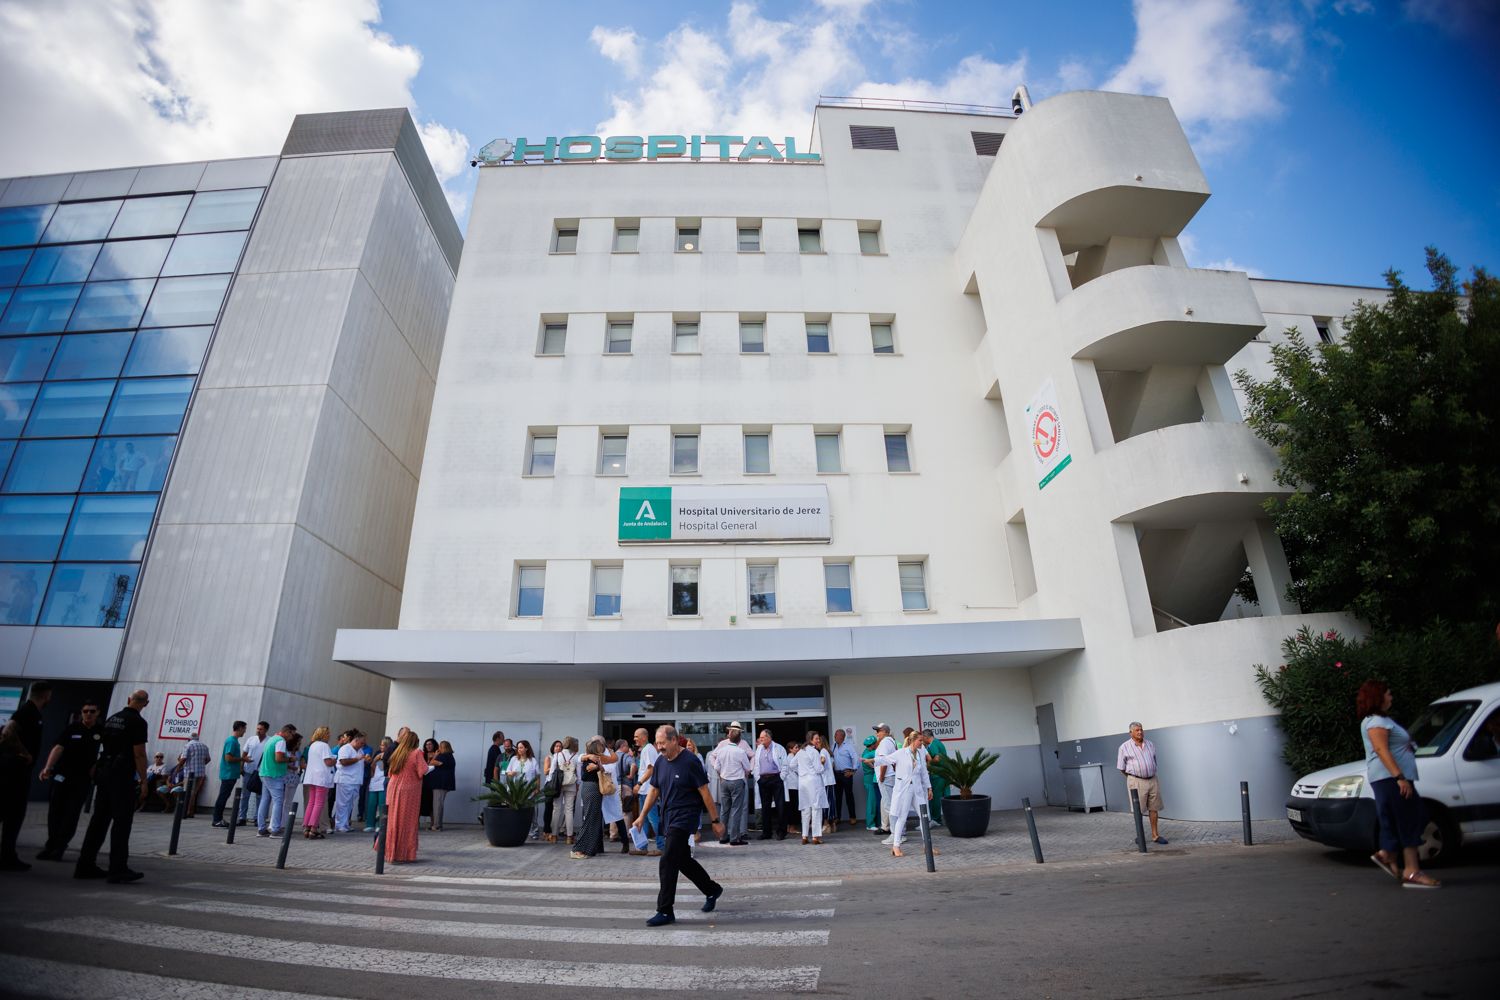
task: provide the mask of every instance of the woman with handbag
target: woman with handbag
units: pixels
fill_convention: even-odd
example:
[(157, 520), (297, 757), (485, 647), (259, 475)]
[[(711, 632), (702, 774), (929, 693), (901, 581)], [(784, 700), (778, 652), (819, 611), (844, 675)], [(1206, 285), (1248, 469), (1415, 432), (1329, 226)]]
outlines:
[(575, 829), (574, 810), (578, 797), (579, 766), (577, 737), (564, 738), (561, 749), (552, 757), (553, 770), (559, 771), (558, 790), (555, 801), (553, 834), (549, 842), (556, 842), (558, 836), (564, 836), (567, 844), (572, 845), (575, 841)]
[(562, 741), (554, 739), (547, 755), (542, 759), (542, 790), (545, 800), (543, 826), (543, 839), (548, 842), (555, 842), (556, 838), (553, 834), (553, 822), (555, 803), (561, 788), (561, 773), (559, 769), (554, 775), (554, 759), (563, 749)]
[(578, 757), (581, 769), (577, 787), (581, 817), (576, 848), (568, 857), (577, 860), (594, 857), (602, 852), (604, 826), (603, 801), (606, 786), (612, 794), (617, 792), (616, 784), (607, 767), (618, 760), (615, 754), (607, 750), (602, 737), (595, 736), (589, 740), (584, 754)]
[(600, 783), (602, 816), (606, 841), (613, 840), (618, 823), (618, 838), (621, 844), (621, 853), (629, 853), (630, 839), (625, 827), (623, 800), (625, 781), (623, 772), (626, 762), (625, 758), (618, 749), (610, 750), (606, 741), (599, 739), (604, 770)]

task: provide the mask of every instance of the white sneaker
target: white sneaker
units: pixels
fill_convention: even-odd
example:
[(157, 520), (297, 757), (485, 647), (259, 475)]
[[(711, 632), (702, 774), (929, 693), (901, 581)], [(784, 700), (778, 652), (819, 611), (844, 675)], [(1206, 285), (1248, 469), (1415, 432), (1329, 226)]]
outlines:
[(888, 838), (881, 841), (881, 845), (886, 846), (894, 846), (894, 842), (893, 838)]

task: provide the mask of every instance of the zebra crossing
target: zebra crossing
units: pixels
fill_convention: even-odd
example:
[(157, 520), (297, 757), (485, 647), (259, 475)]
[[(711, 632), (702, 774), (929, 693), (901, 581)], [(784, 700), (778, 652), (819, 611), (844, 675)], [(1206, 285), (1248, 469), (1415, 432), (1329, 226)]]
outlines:
[[(642, 926), (655, 905), (655, 883), (427, 876), (396, 880), (333, 876), (293, 878), (257, 876), (218, 881), (187, 878), (130, 893), (78, 888), (79, 916), (42, 915), (22, 923), (26, 938), (51, 942), (55, 949), (25, 956), (0, 953), (8, 995), (68, 998), (87, 995), (173, 998), (374, 996), (391, 992), (391, 976), (402, 976), (400, 989), (432, 998), (490, 993), (538, 996), (538, 988), (557, 988), (567, 995), (632, 987), (726, 993), (816, 993), (822, 969), (818, 950), (828, 948), (841, 879), (730, 882), (717, 912), (700, 912), (702, 898), (688, 882), (679, 886), (678, 924), (657, 930)], [(197, 964), (174, 961), (186, 952), (200, 959)], [(299, 969), (317, 970), (315, 976), (299, 977)], [(147, 961), (160, 948), (162, 961)]]

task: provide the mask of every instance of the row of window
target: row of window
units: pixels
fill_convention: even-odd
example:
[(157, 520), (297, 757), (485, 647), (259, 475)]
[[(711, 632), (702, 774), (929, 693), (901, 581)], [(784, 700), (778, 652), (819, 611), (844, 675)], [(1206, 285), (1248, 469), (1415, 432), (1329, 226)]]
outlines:
[(12, 625), (33, 625), (73, 627), (123, 627), (134, 591), (139, 570), (139, 563), (0, 563), (0, 623)]
[[(674, 251), (681, 253), (695, 253), (703, 250), (701, 220), (680, 218), (675, 221)], [(611, 249), (615, 253), (639, 253), (640, 223), (639, 219), (615, 219)], [(577, 220), (555, 220), (549, 251), (555, 254), (572, 254), (577, 252), (579, 227)], [(742, 253), (763, 253), (762, 220), (739, 219), (736, 226), (736, 251)], [(818, 220), (799, 220), (797, 224), (797, 244), (799, 253), (820, 254), (824, 252), (823, 223)], [(860, 253), (867, 255), (878, 255), (884, 253), (881, 226), (879, 221), (861, 221), (857, 224)]]
[(158, 499), (157, 494), (79, 494), (51, 496), (0, 496), (0, 561), (42, 562), (58, 559), (65, 561), (141, 561)]
[(0, 494), (107, 493), (159, 492), (163, 487), (177, 439), (175, 435), (144, 437), (88, 437), (26, 440), (0, 440)]
[(260, 202), (262, 188), (242, 189), (0, 208), (0, 248), (10, 247), (232, 231), (248, 229)]
[(158, 327), (211, 324), (217, 316), (231, 277), (227, 274), (172, 277), (18, 287), (14, 289), (0, 289), (0, 307), (5, 307), (0, 322), (0, 336), (122, 329), (139, 326)]
[[(738, 324), (740, 354), (766, 354), (766, 322), (762, 315), (742, 314)], [(612, 318), (607, 321), (603, 354), (632, 354), (634, 337), (634, 320), (630, 318)], [(566, 352), (568, 325), (566, 321), (543, 320), (536, 354), (540, 356), (563, 356)], [(828, 317), (809, 315), (803, 319), (806, 348), (808, 354), (831, 354), (830, 323)], [(696, 318), (673, 320), (672, 354), (700, 354), (700, 321)], [(870, 321), (871, 347), (874, 354), (892, 355), (896, 353), (894, 321), (887, 317), (871, 316)]]
[(103, 243), (97, 242), (0, 250), (0, 287), (32, 286), (222, 273), (234, 270), (248, 233), (240, 231), (174, 237), (162, 237)]
[[(621, 618), (624, 564), (594, 564), (591, 575), (590, 617)], [(701, 615), (699, 594), (701, 563), (674, 563), (669, 567), (668, 617), (697, 617)], [(747, 614), (751, 616), (778, 615), (778, 566), (775, 561), (746, 563)], [(851, 614), (856, 612), (853, 584), (853, 563), (846, 560), (825, 560), (823, 565), (825, 605), (827, 614)], [(547, 568), (543, 565), (521, 565), (517, 567), (514, 616), (520, 618), (538, 618), (544, 616)], [(898, 561), (899, 582), (903, 611), (929, 611), (924, 560)]]
[[(524, 467), (526, 476), (547, 477), (554, 475), (557, 455), (557, 436), (555, 431), (534, 429), (529, 432)], [(599, 438), (596, 474), (603, 476), (623, 476), (628, 474), (628, 433), (601, 431)], [(768, 475), (773, 473), (771, 435), (768, 430), (748, 430), (743, 433), (743, 473), (747, 475)], [(691, 430), (673, 431), (671, 441), (671, 475), (695, 475), (699, 473), (700, 433)], [(817, 473), (822, 474), (839, 474), (845, 472), (842, 451), (842, 432), (837, 429), (814, 431), (814, 439)], [(893, 473), (907, 473), (912, 471), (909, 431), (887, 430), (883, 433), (886, 471)]]
[(46, 381), (198, 374), (212, 331), (212, 326), (196, 326), (118, 331), (114, 332), (8, 338), (0, 339), (0, 383)]
[(97, 434), (117, 435), (175, 434), (179, 429), (195, 381), (193, 376), (162, 378), (0, 384), (0, 438), (34, 438), (92, 437)]

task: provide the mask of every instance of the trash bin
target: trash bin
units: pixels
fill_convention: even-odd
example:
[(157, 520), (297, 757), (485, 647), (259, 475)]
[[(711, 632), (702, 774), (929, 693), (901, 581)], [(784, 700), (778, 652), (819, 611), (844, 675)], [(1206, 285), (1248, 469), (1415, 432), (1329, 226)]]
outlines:
[(1105, 795), (1103, 775), (1103, 763), (1086, 763), (1075, 765), (1062, 765), (1068, 809), (1072, 811), (1090, 812), (1105, 809)]

